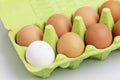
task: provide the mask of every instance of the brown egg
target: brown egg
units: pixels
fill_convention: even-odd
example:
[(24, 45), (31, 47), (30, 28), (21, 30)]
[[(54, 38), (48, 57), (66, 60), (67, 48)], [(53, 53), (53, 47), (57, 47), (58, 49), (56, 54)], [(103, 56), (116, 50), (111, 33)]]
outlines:
[(114, 26), (113, 31), (113, 35), (116, 36), (120, 36), (120, 20), (118, 20)]
[(108, 29), (106, 25), (98, 23), (95, 24), (91, 26), (91, 27), (87, 29), (85, 37), (85, 41), (87, 45), (93, 45), (97, 48), (102, 49), (107, 47), (111, 45), (112, 41), (112, 34), (109, 29)]
[(99, 14), (101, 15), (103, 8), (109, 8), (111, 11), (114, 21), (115, 22), (120, 19), (120, 2), (112, 0), (108, 1), (105, 1), (107, 2), (103, 3), (99, 9)]
[(64, 34), (63, 34), (58, 41), (57, 48), (58, 53), (65, 55), (68, 57), (72, 58), (80, 56), (83, 52), (84, 50), (84, 46), (85, 48), (83, 40), (81, 39), (79, 35), (73, 32), (69, 32)]
[(71, 31), (71, 29), (72, 25), (70, 20), (66, 17), (63, 15), (59, 14), (55, 14), (51, 16), (48, 20), (46, 24), (48, 25), (49, 24), (53, 25), (53, 26), (55, 29), (58, 36), (59, 37), (65, 33)]
[(27, 46), (34, 41), (41, 40), (43, 36), (43, 33), (37, 26), (33, 25), (28, 25), (26, 26), (25, 26), (18, 32), (16, 36), (16, 40), (17, 44), (21, 45), (22, 46)]
[(74, 21), (74, 18), (77, 16), (81, 16), (82, 17), (84, 22), (86, 26), (87, 29), (90, 25), (97, 23), (99, 19), (99, 15), (98, 15), (97, 11), (90, 7), (85, 6), (87, 7), (82, 7), (77, 10), (74, 14), (72, 18), (72, 21)]

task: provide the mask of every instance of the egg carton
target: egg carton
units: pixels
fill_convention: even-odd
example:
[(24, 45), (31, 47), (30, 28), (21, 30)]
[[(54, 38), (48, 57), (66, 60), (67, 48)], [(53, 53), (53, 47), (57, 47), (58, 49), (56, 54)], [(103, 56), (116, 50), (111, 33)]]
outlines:
[[(31, 65), (26, 61), (25, 56), (26, 49), (27, 47), (17, 45), (15, 39), (17, 33), (21, 28), (22, 26), (30, 24), (35, 24), (39, 26), (42, 30), (44, 30), (43, 40), (50, 44), (54, 51), (57, 53), (56, 50), (56, 44), (58, 40), (58, 38), (54, 29), (52, 25), (47, 25), (45, 28), (44, 25), (45, 23), (49, 17), (53, 14), (58, 13), (63, 14), (69, 18), (70, 20), (72, 16), (77, 9), (83, 6), (90, 6), (94, 8), (95, 10), (99, 10), (98, 9), (102, 3), (106, 1), (107, 0), (91, 0), (93, 1), (87, 0), (71, 0), (73, 1), (67, 0), (62, 0), (64, 1), (58, 0), (50, 0), (52, 1), (46, 0), (7, 0), (3, 0), (1, 1), (0, 2), (0, 16), (5, 26), (5, 28), (9, 30), (9, 32), (8, 34), (11, 41), (13, 45), (16, 50), (19, 57), (25, 66), (28, 71), (37, 76), (44, 78), (49, 77), (51, 74), (57, 67), (74, 69), (79, 67), (81, 62), (85, 60), (87, 58), (92, 58), (101, 60), (106, 59), (111, 52), (112, 51), (113, 51), (120, 48), (120, 36), (118, 36), (114, 37), (113, 42), (110, 46), (104, 49), (98, 49), (95, 47), (91, 45), (86, 45), (85, 49), (82, 55), (78, 57), (74, 58), (69, 58), (64, 55), (60, 54), (56, 54), (56, 56), (55, 60), (54, 61), (50, 66), (42, 67), (36, 67)], [(77, 16), (74, 21), (73, 23), (72, 32), (74, 32), (80, 35), (83, 40), (86, 31), (86, 28), (82, 19), (82, 17), (78, 16)], [(112, 31), (114, 24), (114, 22), (111, 13), (109, 9), (105, 8), (102, 12), (102, 14), (100, 18), (99, 23), (102, 23), (108, 26), (112, 33)]]

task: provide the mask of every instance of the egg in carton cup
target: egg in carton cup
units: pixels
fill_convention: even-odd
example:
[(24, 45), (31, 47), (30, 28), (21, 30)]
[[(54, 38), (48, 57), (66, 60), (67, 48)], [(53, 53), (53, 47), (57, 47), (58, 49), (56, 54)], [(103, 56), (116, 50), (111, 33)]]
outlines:
[[(57, 67), (74, 69), (79, 67), (81, 62), (85, 59), (88, 58), (92, 58), (101, 60), (106, 59), (109, 54), (113, 51), (119, 48), (120, 46), (120, 36), (118, 36), (114, 37), (112, 44), (108, 47), (103, 49), (97, 49), (95, 46), (91, 45), (86, 45), (83, 53), (79, 56), (74, 58), (70, 58), (62, 54), (56, 54), (54, 62), (51, 65), (43, 67), (39, 67), (33, 66), (26, 61), (25, 55), (27, 47), (18, 45), (15, 40), (16, 35), (21, 28), (21, 26), (27, 25), (30, 24), (35, 24), (39, 25), (42, 30), (44, 30), (43, 41), (47, 42), (53, 49), (55, 53), (57, 53), (56, 49), (56, 45), (59, 39), (53, 26), (51, 25), (47, 25), (44, 29), (44, 23), (48, 18), (50, 16), (53, 14), (57, 13), (61, 13), (68, 16), (69, 18), (70, 19), (72, 15), (79, 7), (88, 5), (96, 9), (97, 11), (100, 6), (105, 0), (100, 1), (96, 0), (92, 1), (88, 0), (84, 0), (80, 1), (80, 0), (67, 1), (63, 1), (55, 0), (57, 1), (51, 0), (52, 1), (46, 0), (42, 1), (38, 0), (11, 0), (11, 2), (7, 1), (9, 0), (3, 0), (5, 1), (0, 1), (0, 16), (5, 26), (8, 30), (10, 30), (8, 34), (12, 43), (18, 54), (18, 55), (28, 71), (37, 76), (44, 78), (49, 77), (51, 74)], [(86, 30), (87, 30), (86, 28), (83, 20), (82, 17), (78, 16), (76, 16), (74, 22), (73, 21), (72, 32), (73, 32), (77, 33), (84, 41)], [(109, 9), (108, 8), (104, 8), (106, 9), (103, 9), (99, 22), (100, 23), (102, 23), (108, 26), (109, 29), (112, 33), (112, 31), (114, 24), (113, 18)]]

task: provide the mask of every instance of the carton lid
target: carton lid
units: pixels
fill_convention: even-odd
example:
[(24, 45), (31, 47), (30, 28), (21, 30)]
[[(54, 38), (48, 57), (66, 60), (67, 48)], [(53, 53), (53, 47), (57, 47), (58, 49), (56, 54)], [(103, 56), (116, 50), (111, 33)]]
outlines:
[(22, 27), (23, 25), (30, 24), (34, 23), (36, 20), (35, 14), (33, 12), (29, 4), (28, 5), (28, 0), (0, 0), (0, 17), (4, 24), (6, 29), (11, 30), (17, 27), (18, 28)]
[[(43, 27), (44, 23), (49, 17), (50, 16), (53, 14), (58, 13), (64, 14), (66, 16), (70, 19), (71, 19), (71, 17), (74, 13), (72, 12), (74, 12), (80, 7), (84, 5), (94, 7), (92, 8), (98, 9), (99, 5), (96, 4), (100, 3), (99, 4), (105, 1), (106, 0), (100, 1), (102, 0), (95, 1), (97, 0), (89, 1), (89, 5), (86, 5), (86, 0), (80, 1), (79, 3), (79, 0), (70, 1), (66, 0), (60, 1), (62, 0), (50, 0), (52, 1), (46, 0), (0, 0), (0, 17), (2, 20), (4, 24), (6, 29), (11, 30), (15, 28), (20, 28), (24, 26), (25, 25), (35, 24), (37, 23), (38, 25)], [(72, 2), (73, 4), (73, 5), (71, 4)]]

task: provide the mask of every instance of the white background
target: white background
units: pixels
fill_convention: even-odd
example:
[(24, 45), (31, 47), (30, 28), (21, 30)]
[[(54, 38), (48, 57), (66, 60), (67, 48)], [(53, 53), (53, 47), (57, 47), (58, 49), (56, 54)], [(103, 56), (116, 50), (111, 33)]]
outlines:
[[(120, 51), (113, 51), (106, 60), (102, 61), (95, 60), (91, 59), (88, 59), (84, 61), (80, 64), (80, 67), (74, 70), (66, 69), (62, 69), (58, 68), (54, 71), (53, 71), (52, 75), (48, 78), (47, 79), (48, 80), (120, 80)], [(4, 28), (2, 23), (0, 21), (0, 80), (46, 80), (46, 79), (44, 79), (34, 76), (29, 72), (27, 70), (24, 66), (20, 59), (19, 58), (9, 39), (8, 35), (8, 31), (5, 29)]]

